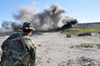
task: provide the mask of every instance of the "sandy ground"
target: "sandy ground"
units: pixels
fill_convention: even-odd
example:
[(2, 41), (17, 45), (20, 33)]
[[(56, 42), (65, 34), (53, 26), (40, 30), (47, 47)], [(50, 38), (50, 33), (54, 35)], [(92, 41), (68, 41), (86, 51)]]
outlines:
[[(100, 49), (96, 48), (97, 47), (93, 48), (68, 48), (72, 45), (74, 45), (84, 43), (100, 43), (100, 35), (98, 34), (91, 36), (79, 37), (72, 35), (72, 37), (70, 38), (66, 38), (66, 35), (62, 34), (59, 32), (51, 32), (47, 33), (42, 33), (41, 35), (35, 34), (30, 38), (35, 42), (35, 46), (37, 47), (37, 55), (36, 66), (100, 66)], [(2, 44), (2, 42), (9, 36), (0, 36), (0, 44)]]

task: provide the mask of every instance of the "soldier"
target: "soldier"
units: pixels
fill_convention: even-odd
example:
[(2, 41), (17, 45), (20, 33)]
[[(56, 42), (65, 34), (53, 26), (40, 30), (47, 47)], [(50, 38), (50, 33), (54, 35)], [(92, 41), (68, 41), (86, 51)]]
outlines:
[(23, 32), (13, 34), (4, 41), (1, 47), (3, 51), (1, 58), (1, 61), (0, 66), (34, 66), (36, 58), (36, 49), (33, 42), (32, 41), (29, 37), (34, 29), (32, 28), (32, 24), (27, 22), (25, 22), (22, 27)]

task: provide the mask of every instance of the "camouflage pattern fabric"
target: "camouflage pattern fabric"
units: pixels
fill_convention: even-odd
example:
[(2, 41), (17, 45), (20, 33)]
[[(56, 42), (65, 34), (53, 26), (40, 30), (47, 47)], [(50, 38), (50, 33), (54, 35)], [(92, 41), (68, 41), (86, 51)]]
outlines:
[[(3, 51), (3, 54), (2, 54), (0, 66), (34, 66), (35, 61), (36, 57), (36, 49), (32, 41), (28, 36), (26, 33), (16, 33), (12, 35), (6, 39), (3, 43), (1, 47)], [(22, 35), (22, 36), (20, 39), (20, 35)]]

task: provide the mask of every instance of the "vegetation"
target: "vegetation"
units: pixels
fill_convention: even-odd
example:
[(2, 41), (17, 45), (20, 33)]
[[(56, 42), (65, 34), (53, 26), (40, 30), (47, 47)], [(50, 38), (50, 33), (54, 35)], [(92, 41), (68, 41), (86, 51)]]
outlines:
[(2, 51), (0, 51), (0, 57), (2, 55)]
[(91, 48), (96, 46), (96, 47), (100, 49), (100, 44), (96, 44), (86, 43), (81, 43), (83, 44), (72, 45), (68, 48), (75, 48), (73, 47), (78, 48), (82, 47), (87, 48)]
[(66, 34), (74, 34), (87, 33), (96, 33), (100, 32), (100, 29), (95, 29), (91, 28), (93, 29), (87, 28), (89, 29), (73, 29), (65, 31), (63, 32)]
[(81, 43), (83, 44), (73, 45), (68, 48), (80, 47), (83, 47), (88, 48), (89, 47), (93, 47), (93, 44), (87, 43)]
[(100, 44), (96, 44), (96, 45), (100, 50)]

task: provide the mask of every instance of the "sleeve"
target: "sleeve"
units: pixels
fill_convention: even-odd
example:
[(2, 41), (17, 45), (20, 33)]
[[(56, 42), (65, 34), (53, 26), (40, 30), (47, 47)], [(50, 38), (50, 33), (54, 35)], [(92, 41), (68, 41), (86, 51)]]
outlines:
[(32, 66), (34, 66), (36, 59), (36, 49), (34, 48), (32, 48), (31, 51), (30, 57), (31, 55), (30, 64)]
[(25, 39), (26, 46), (28, 47), (31, 59), (30, 57), (30, 65), (33, 66), (34, 66), (34, 64), (36, 60), (36, 48), (33, 43), (31, 39)]

